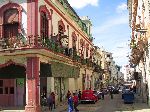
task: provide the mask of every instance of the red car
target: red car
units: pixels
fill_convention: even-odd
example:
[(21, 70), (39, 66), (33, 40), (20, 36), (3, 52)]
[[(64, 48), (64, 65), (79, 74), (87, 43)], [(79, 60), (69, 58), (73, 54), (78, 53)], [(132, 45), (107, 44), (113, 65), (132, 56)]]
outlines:
[(94, 102), (98, 101), (98, 97), (96, 96), (92, 90), (83, 90), (81, 98), (81, 102), (91, 102), (96, 103)]

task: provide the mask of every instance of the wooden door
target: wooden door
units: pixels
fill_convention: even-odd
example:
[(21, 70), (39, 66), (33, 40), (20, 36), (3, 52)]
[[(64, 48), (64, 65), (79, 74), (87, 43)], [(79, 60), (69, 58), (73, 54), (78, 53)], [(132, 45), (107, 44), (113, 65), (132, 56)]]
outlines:
[(15, 23), (11, 24), (5, 24), (4, 27), (4, 35), (5, 41), (7, 46), (12, 48), (13, 46), (14, 48), (14, 44), (16, 41), (17, 36), (18, 34), (18, 23)]
[(0, 106), (10, 107), (14, 106), (15, 100), (15, 94), (14, 96), (15, 92), (15, 79), (0, 79), (0, 98), (2, 102), (0, 102)]
[(15, 23), (11, 24), (5, 24), (4, 27), (4, 38), (9, 38), (16, 37), (18, 34), (18, 23)]

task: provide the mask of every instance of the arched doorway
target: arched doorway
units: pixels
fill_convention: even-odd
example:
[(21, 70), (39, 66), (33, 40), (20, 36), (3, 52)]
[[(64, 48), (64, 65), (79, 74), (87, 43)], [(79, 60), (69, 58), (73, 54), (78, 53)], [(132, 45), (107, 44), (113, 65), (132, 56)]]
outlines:
[(25, 97), (26, 99), (25, 95), (26, 91), (25, 93), (25, 86), (26, 82), (25, 84), (26, 72), (25, 73), (26, 69), (24, 66), (23, 66), (12, 64), (9, 65), (4, 67), (1, 67), (0, 70), (0, 97), (1, 101), (2, 101), (4, 102), (0, 102), (0, 106), (5, 107), (21, 106), (25, 106)]

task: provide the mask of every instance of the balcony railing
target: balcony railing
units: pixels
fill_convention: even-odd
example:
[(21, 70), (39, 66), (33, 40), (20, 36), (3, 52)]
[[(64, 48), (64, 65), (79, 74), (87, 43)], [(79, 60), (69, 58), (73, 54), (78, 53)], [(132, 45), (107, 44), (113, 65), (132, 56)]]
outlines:
[(62, 54), (67, 57), (72, 59), (73, 61), (81, 63), (82, 65), (86, 65), (90, 67), (92, 67), (93, 63), (92, 64), (91, 58), (84, 59), (84, 58), (78, 55), (77, 56), (77, 52), (76, 48), (70, 48), (66, 46), (62, 46), (62, 43), (60, 46), (60, 41), (59, 41), (56, 39), (57, 37), (56, 38), (51, 36), (52, 37), (48, 37), (32, 36), (32, 35), (27, 37), (21, 36), (23, 35), (18, 35), (16, 38), (15, 36), (11, 38), (0, 38), (0, 51), (3, 51), (11, 49), (11, 50), (14, 49), (14, 50), (16, 49), (33, 48), (42, 48), (47, 49), (53, 52)]

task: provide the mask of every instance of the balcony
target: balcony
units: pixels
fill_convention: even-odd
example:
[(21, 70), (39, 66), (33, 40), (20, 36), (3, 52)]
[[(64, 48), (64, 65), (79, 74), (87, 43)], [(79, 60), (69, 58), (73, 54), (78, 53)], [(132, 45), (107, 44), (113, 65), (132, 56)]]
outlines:
[(137, 31), (141, 33), (140, 34), (136, 40), (134, 39), (136, 38), (132, 38), (130, 45), (131, 50), (131, 54), (130, 61), (131, 63), (137, 65), (142, 58), (145, 51), (148, 50), (149, 44), (148, 46), (148, 41), (145, 34), (146, 32), (146, 30), (144, 29), (140, 29), (140, 27), (138, 23), (137, 25), (136, 28), (137, 26)]
[[(60, 57), (64, 62), (64, 59), (70, 63), (72, 62), (79, 63), (82, 65), (86, 65), (87, 66), (92, 67), (92, 63), (91, 59), (85, 59), (77, 54), (77, 52), (76, 48), (70, 48), (62, 42), (58, 41), (55, 36), (51, 36), (50, 38), (46, 38), (38, 36), (31, 36), (33, 35), (26, 37), (28, 38), (21, 36), (23, 35), (18, 35), (20, 36), (9, 38), (1, 38), (0, 41), (0, 52), (4, 52), (5, 53), (6, 51), (10, 51), (10, 53), (12, 53), (19, 50), (20, 51), (30, 50), (31, 55), (32, 53), (37, 52), (35, 53), (41, 52), (42, 56), (44, 50), (44, 54), (52, 53), (50, 55), (60, 60)], [(68, 60), (72, 60), (71, 62)], [(65, 35), (64, 37), (66, 38)], [(34, 49), (34, 52), (33, 51)]]

